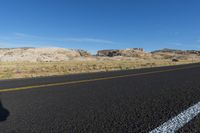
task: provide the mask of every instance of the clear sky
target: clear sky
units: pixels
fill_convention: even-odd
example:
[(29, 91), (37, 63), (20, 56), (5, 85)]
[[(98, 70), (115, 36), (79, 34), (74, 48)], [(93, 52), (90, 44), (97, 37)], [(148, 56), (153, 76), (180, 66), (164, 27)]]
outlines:
[(200, 0), (0, 0), (0, 47), (55, 47), (78, 48), (85, 49), (93, 52), (99, 49), (118, 49), (138, 47), (142, 47), (149, 51), (156, 49), (165, 48), (188, 49), (200, 49)]

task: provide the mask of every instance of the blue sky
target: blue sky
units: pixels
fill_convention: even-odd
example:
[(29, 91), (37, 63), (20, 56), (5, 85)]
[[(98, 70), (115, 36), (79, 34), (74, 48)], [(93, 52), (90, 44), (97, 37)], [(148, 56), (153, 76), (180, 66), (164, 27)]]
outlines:
[(80, 48), (94, 52), (99, 49), (118, 49), (138, 47), (142, 47), (149, 51), (164, 48), (189, 49), (200, 49), (200, 0), (0, 0), (0, 47), (53, 47)]

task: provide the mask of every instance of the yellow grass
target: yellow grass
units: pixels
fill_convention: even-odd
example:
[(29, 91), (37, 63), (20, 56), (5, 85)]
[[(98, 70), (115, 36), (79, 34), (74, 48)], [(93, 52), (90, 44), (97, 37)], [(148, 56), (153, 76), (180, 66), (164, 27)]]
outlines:
[(131, 69), (141, 68), (152, 67), (163, 66), (174, 65), (192, 63), (198, 61), (185, 61), (173, 62), (170, 60), (134, 60), (136, 61), (128, 60), (121, 61), (109, 60), (96, 60), (94, 61), (76, 61), (56, 62), (0, 62), (0, 79), (7, 79), (20, 78), (37, 77), (42, 76), (63, 75), (77, 73), (84, 73), (102, 71), (124, 70)]

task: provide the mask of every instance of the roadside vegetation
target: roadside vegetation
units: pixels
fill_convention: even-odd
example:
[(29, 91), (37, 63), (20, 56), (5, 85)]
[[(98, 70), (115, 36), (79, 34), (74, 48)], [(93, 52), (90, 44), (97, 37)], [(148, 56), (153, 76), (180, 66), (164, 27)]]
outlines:
[(162, 66), (177, 65), (181, 64), (194, 63), (199, 61), (197, 60), (181, 60), (176, 62), (171, 60), (166, 60), (160, 59), (162, 60), (154, 59), (144, 59), (142, 60), (94, 60), (84, 61), (79, 60), (75, 61), (53, 62), (0, 62), (0, 80), (5, 79), (22, 78), (37, 77), (42, 76), (63, 75), (78, 73), (83, 73), (94, 72), (103, 71), (124, 70), (141, 68), (154, 67)]

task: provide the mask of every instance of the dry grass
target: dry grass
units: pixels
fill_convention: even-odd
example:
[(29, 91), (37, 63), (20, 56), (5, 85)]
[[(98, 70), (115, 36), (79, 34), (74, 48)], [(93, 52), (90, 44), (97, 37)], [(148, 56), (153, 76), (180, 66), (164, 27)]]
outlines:
[(187, 61), (173, 62), (170, 60), (158, 60), (151, 59), (153, 60), (126, 60), (122, 61), (108, 60), (104, 60), (84, 61), (75, 61), (55, 62), (0, 62), (0, 79), (7, 79), (20, 78), (35, 77), (42, 76), (63, 75), (68, 74), (79, 73), (103, 71), (124, 70), (130, 69), (143, 68), (149, 67), (164, 66), (172, 65), (185, 64), (194, 62), (198, 62), (196, 61)]

